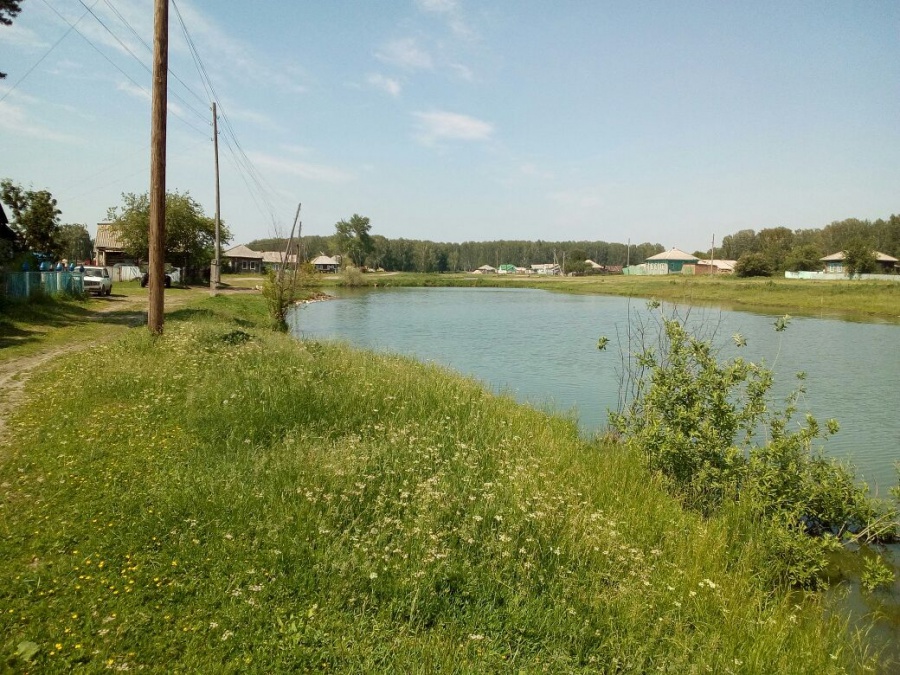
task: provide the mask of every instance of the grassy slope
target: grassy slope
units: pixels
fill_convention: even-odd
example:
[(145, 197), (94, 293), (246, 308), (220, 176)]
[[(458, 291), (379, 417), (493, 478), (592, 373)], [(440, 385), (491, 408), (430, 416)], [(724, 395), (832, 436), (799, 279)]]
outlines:
[(164, 337), (155, 342), (139, 329), (119, 341), (64, 360), (32, 383), (33, 404), (20, 410), (0, 467), (0, 651), (11, 666), (20, 641), (34, 641), (38, 670), (65, 672), (78, 664), (89, 672), (127, 666), (167, 672), (267, 672), (323, 668), (347, 672), (548, 671), (791, 672), (858, 672), (864, 651), (838, 619), (824, 617), (819, 602), (767, 591), (751, 531), (737, 512), (707, 522), (684, 512), (641, 467), (639, 459), (614, 448), (584, 444), (573, 425), (488, 394), (473, 382), (404, 359), (375, 356), (329, 344), (303, 343), (262, 331), (260, 299), (216, 297), (169, 316)]
[(743, 279), (727, 277), (647, 276), (595, 276), (568, 278), (544, 277), (510, 277), (499, 275), (478, 276), (469, 274), (440, 275), (400, 274), (396, 275), (366, 275), (365, 282), (382, 286), (466, 286), (531, 287), (573, 293), (590, 293), (651, 298), (685, 304), (713, 304), (727, 308), (796, 314), (840, 316), (855, 319), (877, 318), (900, 321), (900, 283), (892, 282), (834, 281), (823, 282), (776, 279)]

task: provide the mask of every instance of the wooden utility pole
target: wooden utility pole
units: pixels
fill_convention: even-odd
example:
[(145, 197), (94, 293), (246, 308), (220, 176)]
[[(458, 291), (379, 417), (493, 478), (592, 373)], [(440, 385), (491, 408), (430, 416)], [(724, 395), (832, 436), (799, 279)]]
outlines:
[(216, 101), (212, 103), (214, 142), (215, 168), (215, 248), (214, 257), (210, 272), (210, 286), (211, 294), (215, 296), (220, 280), (221, 253), (220, 248), (220, 191), (219, 168), (218, 137), (217, 126)]
[(164, 313), (164, 283), (166, 171), (166, 128), (167, 106), (168, 40), (168, 0), (155, 0), (153, 74), (151, 122), (151, 170), (149, 200), (149, 280), (148, 327), (151, 333), (160, 335), (163, 331)]

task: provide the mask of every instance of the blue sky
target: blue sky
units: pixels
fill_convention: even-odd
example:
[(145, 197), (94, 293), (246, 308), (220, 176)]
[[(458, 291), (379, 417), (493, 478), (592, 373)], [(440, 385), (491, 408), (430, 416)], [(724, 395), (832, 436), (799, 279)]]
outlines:
[[(740, 229), (820, 227), (848, 216), (873, 219), (900, 212), (900, 2), (695, 2), (475, 0), (293, 1), (175, 0), (229, 124), (220, 118), (222, 214), (238, 244), (287, 231), (299, 200), (306, 234), (332, 234), (334, 223), (355, 213), (370, 216), (373, 234), (443, 241), (506, 239), (649, 241), (693, 251)], [(54, 193), (64, 222), (85, 223), (91, 233), (124, 192), (146, 192), (149, 181), (149, 100), (153, 1), (147, 0), (26, 0), (12, 27), (0, 27), (0, 126), (0, 176)], [(205, 90), (172, 6), (169, 93), (168, 188), (190, 192), (212, 216), (214, 187), (210, 96)]]

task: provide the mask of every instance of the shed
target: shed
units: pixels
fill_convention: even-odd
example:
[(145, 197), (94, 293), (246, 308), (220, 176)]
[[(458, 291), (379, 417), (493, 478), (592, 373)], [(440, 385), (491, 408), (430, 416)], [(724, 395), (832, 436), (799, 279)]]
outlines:
[(497, 269), (489, 265), (483, 265), (473, 272), (475, 273), (482, 274), (493, 274), (497, 273)]
[(517, 269), (514, 265), (510, 264), (502, 264), (498, 269), (498, 274), (516, 274)]
[(672, 249), (646, 258), (645, 262), (649, 274), (659, 274), (680, 273), (685, 264), (694, 264), (699, 260), (696, 256), (692, 255), (673, 247)]
[(98, 223), (96, 236), (94, 240), (94, 258), (98, 266), (111, 267), (116, 264), (131, 261), (131, 257), (126, 252), (125, 244), (115, 223)]

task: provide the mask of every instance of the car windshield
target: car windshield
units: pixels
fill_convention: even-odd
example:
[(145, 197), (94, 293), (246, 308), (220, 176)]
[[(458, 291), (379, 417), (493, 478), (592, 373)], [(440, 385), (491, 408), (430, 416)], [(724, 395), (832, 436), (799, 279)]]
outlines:
[(98, 277), (103, 276), (102, 272), (102, 268), (90, 267), (86, 267), (84, 270), (84, 274), (88, 276), (94, 276)]

